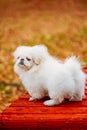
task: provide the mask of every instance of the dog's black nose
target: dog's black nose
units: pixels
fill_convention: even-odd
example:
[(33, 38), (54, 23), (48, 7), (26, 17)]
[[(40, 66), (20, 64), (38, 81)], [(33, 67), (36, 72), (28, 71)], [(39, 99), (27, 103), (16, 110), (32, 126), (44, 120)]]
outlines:
[(19, 64), (22, 65), (24, 65), (24, 59), (23, 58), (21, 59), (20, 60)]
[(22, 61), (24, 61), (23, 57), (21, 60)]

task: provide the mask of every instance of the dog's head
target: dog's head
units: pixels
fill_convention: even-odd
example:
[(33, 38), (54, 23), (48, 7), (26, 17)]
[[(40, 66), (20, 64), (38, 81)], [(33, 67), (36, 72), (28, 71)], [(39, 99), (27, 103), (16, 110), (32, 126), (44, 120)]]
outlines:
[(16, 73), (20, 68), (21, 72), (23, 69), (23, 71), (27, 71), (31, 69), (32, 67), (40, 65), (45, 58), (49, 55), (47, 49), (44, 45), (38, 45), (31, 47), (25, 46), (21, 46), (16, 49), (14, 53), (13, 53), (16, 64), (15, 62), (15, 67)]

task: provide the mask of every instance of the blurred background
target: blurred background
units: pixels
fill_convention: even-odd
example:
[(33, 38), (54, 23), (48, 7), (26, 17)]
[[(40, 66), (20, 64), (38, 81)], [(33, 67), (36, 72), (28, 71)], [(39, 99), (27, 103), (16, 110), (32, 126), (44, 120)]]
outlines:
[(15, 100), (25, 93), (26, 91), (22, 85), (18, 77), (14, 72), (13, 67), (14, 63), (12, 54), (16, 48), (17, 47), (21, 45), (34, 45), (43, 43), (44, 44), (48, 47), (49, 52), (54, 56), (59, 58), (62, 60), (68, 56), (75, 55), (80, 57), (83, 66), (87, 65), (87, 0), (7, 0), (0, 0), (0, 114), (9, 104), (10, 106), (11, 102)]

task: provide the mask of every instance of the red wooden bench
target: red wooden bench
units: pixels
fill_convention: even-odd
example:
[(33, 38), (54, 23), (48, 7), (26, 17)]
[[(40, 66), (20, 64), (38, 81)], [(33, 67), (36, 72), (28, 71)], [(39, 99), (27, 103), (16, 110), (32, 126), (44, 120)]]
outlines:
[[(85, 97), (84, 97), (82, 102), (65, 102), (62, 104), (58, 106), (48, 107), (43, 105), (43, 101), (33, 102), (28, 102), (29, 96), (28, 94), (24, 94), (21, 98), (12, 103), (12, 105), (5, 110), (4, 111), (0, 117), (0, 129), (9, 129), (14, 130), (12, 129), (18, 130), (22, 129), (26, 130), (39, 130), (39, 129), (43, 130), (53, 129), (51, 130), (67, 129), (72, 130), (70, 129), (76, 130), (80, 129), (85, 130), (87, 130), (87, 95)], [(87, 73), (87, 68), (82, 69)], [(87, 94), (87, 88), (85, 89), (85, 93)], [(86, 87), (87, 87), (87, 83), (86, 82)]]

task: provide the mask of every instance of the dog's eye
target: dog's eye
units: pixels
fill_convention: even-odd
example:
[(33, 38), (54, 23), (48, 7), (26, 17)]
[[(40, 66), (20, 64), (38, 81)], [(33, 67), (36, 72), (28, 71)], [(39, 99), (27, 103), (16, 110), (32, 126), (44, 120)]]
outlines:
[(18, 55), (17, 59), (21, 58), (19, 57)]
[(31, 59), (27, 57), (26, 58), (29, 62)]

